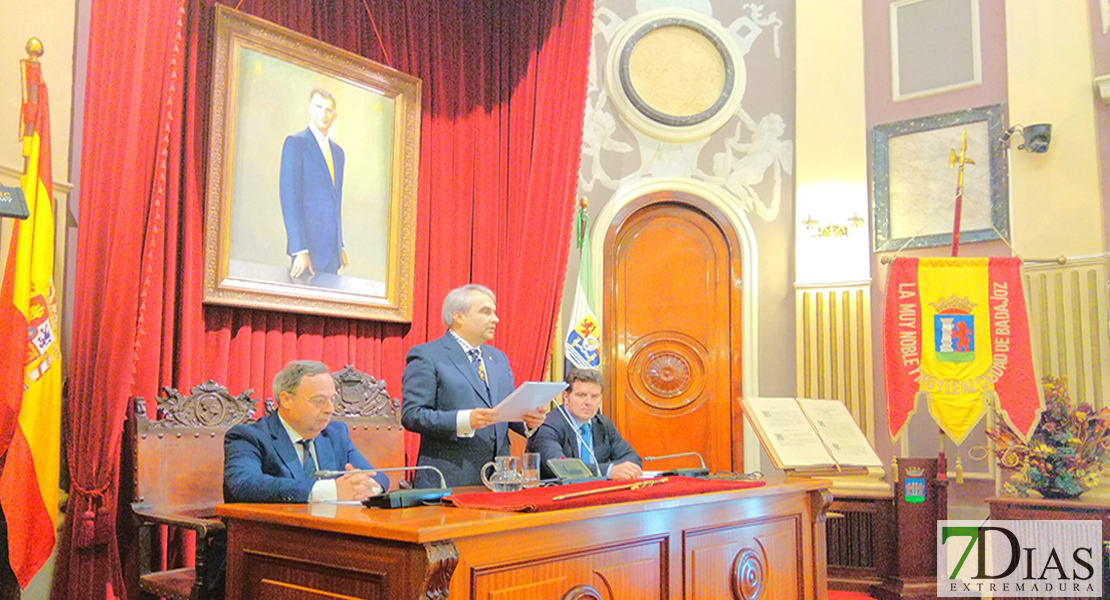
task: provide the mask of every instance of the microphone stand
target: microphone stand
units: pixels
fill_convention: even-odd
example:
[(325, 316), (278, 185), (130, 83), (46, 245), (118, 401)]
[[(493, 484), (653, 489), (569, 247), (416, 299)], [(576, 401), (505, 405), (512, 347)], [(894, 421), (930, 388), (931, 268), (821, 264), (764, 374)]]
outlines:
[(686, 452), (666, 455), (647, 457), (642, 458), (644, 462), (689, 456), (696, 456), (699, 460), (701, 465), (700, 468), (687, 468), (673, 469), (662, 473), (661, 475), (668, 476), (704, 477), (709, 475), (709, 471), (704, 462), (704, 460), (698, 452)]
[(435, 502), (452, 493), (452, 489), (447, 487), (444, 475), (438, 468), (428, 465), (416, 466), (349, 470), (340, 471), (322, 470), (316, 472), (316, 479), (327, 479), (334, 478), (347, 474), (370, 474), (386, 472), (407, 472), (419, 470), (430, 470), (438, 474), (441, 486), (437, 489), (400, 489), (372, 496), (361, 502), (366, 506), (373, 508), (383, 508), (387, 509), (420, 506)]

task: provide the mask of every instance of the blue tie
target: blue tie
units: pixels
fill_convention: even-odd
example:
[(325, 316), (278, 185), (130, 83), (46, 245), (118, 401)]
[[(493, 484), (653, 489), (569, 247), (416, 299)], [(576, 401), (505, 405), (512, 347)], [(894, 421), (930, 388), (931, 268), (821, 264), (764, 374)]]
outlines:
[(303, 454), (302, 467), (306, 478), (311, 480), (315, 478), (316, 466), (311, 451), (312, 439), (303, 439), (297, 442), (299, 444), (303, 446)]
[(590, 423), (582, 424), (579, 429), (581, 434), (580, 445), (580, 457), (585, 464), (592, 464), (594, 461), (592, 450), (592, 432)]

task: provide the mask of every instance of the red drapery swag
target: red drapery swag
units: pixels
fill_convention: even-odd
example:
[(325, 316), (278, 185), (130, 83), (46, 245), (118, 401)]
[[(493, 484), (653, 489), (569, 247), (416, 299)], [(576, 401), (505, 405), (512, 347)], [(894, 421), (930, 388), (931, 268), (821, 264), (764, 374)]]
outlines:
[(393, 67), (424, 80), (413, 319), (412, 326), (201, 305), (204, 186), (213, 0), (139, 0), (131, 3), (95, 2), (92, 7), (85, 109), (74, 319), (66, 440), (72, 485), (51, 598), (114, 598), (136, 593), (123, 587), (117, 532), (130, 517), (120, 510), (120, 453), (125, 406), (130, 396), (153, 398), (162, 385), (185, 389), (211, 377), (237, 392), (246, 388), (267, 391), (273, 374), (290, 358), (316, 358), (337, 369), (348, 363), (385, 380), (398, 397), (406, 348), (443, 334), (439, 303), (449, 289), (474, 280), (495, 289), (503, 324), (494, 343), (509, 355), (518, 381), (542, 377), (549, 355), (565, 270), (579, 152), (592, 18), (592, 0), (544, 0), (491, 2), (404, 0), (243, 0), (238, 9), (380, 62), (386, 61), (369, 18), (372, 13)]

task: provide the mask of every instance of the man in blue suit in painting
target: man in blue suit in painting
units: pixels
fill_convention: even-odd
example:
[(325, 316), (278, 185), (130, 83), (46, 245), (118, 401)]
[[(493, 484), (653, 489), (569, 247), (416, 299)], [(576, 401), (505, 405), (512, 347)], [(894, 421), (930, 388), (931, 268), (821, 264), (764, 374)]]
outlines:
[[(402, 426), (421, 435), (417, 464), (434, 466), (442, 471), (449, 487), (481, 485), (480, 468), (496, 456), (510, 454), (509, 428), (525, 436), (544, 423), (546, 411), (542, 408), (523, 415), (523, 424), (502, 422), (493, 408), (514, 389), (514, 378), (505, 353), (484, 343), (493, 338), (498, 320), (493, 292), (484, 286), (469, 284), (451, 291), (444, 300), (442, 317), (449, 330), (441, 338), (415, 346), (408, 351), (402, 384)], [(417, 488), (439, 487), (439, 477), (428, 469), (415, 472), (413, 484)]]
[(308, 109), (311, 121), (305, 129), (286, 137), (282, 150), (280, 170), (280, 199), (287, 236), (287, 252), (292, 258), (290, 276), (294, 279), (313, 276), (318, 273), (334, 274), (347, 264), (342, 235), (341, 208), (345, 158), (342, 148), (329, 138), (329, 131), (337, 116), (335, 98), (324, 88), (314, 88), (310, 94)]

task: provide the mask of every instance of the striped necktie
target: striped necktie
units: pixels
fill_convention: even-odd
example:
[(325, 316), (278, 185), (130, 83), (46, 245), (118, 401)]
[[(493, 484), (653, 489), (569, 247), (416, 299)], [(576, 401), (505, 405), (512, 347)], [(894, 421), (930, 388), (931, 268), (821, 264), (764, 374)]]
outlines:
[(480, 350), (473, 348), (468, 351), (472, 364), (474, 367), (480, 380), (484, 383), (488, 393), (489, 389), (488, 379), (480, 355)]
[(303, 454), (302, 467), (306, 478), (311, 480), (315, 478), (316, 470), (316, 465), (312, 453), (312, 439), (303, 439), (297, 442), (303, 449)]

